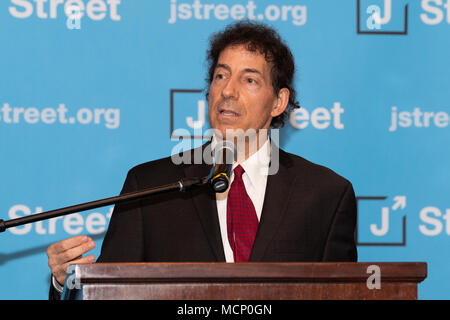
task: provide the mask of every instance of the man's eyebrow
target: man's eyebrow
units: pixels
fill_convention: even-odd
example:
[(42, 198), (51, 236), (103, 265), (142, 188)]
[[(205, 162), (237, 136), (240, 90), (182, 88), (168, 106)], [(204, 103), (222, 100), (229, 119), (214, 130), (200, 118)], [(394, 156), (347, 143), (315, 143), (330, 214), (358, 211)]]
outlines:
[[(257, 69), (251, 68), (246, 68), (242, 71), (245, 73), (251, 73), (260, 74), (258, 75), (263, 76), (262, 72)], [(218, 68), (222, 68), (230, 72), (231, 72), (231, 67), (226, 64), (218, 64), (216, 65), (216, 69)]]
[(255, 73), (261, 75), (259, 76), (263, 76), (262, 72), (259, 71), (259, 70), (251, 68), (246, 68), (245, 67), (244, 72), (249, 73)]
[(218, 68), (223, 68), (230, 72), (231, 72), (231, 69), (228, 65), (224, 64), (217, 64), (216, 66), (216, 70)]

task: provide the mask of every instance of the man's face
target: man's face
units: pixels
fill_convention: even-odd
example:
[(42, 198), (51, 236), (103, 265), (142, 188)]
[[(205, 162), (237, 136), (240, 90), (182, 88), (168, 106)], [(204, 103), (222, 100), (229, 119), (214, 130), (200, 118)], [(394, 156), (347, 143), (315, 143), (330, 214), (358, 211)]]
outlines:
[(271, 66), (259, 52), (250, 52), (242, 45), (226, 47), (221, 53), (218, 60), (210, 87), (209, 98), (209, 118), (211, 127), (220, 131), (223, 137), (226, 137), (226, 129), (241, 129), (245, 131), (249, 129), (269, 129), (272, 118), (284, 112), (283, 101), (276, 96), (272, 86), (270, 72)]

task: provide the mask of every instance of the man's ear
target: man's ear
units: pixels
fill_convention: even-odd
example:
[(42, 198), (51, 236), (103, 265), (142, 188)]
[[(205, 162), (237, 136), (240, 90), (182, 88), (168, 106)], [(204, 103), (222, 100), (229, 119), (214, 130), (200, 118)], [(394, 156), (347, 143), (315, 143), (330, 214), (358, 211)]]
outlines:
[(290, 91), (286, 88), (282, 88), (279, 92), (271, 113), (271, 116), (274, 117), (278, 116), (284, 112), (288, 105), (289, 101)]

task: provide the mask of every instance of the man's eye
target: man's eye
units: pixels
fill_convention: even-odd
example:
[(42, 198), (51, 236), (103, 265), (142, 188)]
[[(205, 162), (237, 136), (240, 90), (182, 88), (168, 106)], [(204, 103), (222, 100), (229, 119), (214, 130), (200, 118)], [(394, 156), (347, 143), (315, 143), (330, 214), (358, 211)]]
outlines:
[(257, 82), (256, 81), (256, 80), (251, 78), (247, 78), (247, 82), (252, 84)]
[(216, 74), (215, 79), (224, 79), (225, 76), (222, 74)]

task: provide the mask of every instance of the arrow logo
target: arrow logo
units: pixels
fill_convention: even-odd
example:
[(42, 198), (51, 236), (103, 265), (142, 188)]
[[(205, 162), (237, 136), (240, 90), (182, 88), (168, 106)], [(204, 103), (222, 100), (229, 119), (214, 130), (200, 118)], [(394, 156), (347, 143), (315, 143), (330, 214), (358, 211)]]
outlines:
[(406, 206), (406, 196), (398, 196), (394, 197), (394, 202), (395, 202), (393, 206), (392, 205), (392, 210), (395, 210), (399, 208), (404, 209)]

